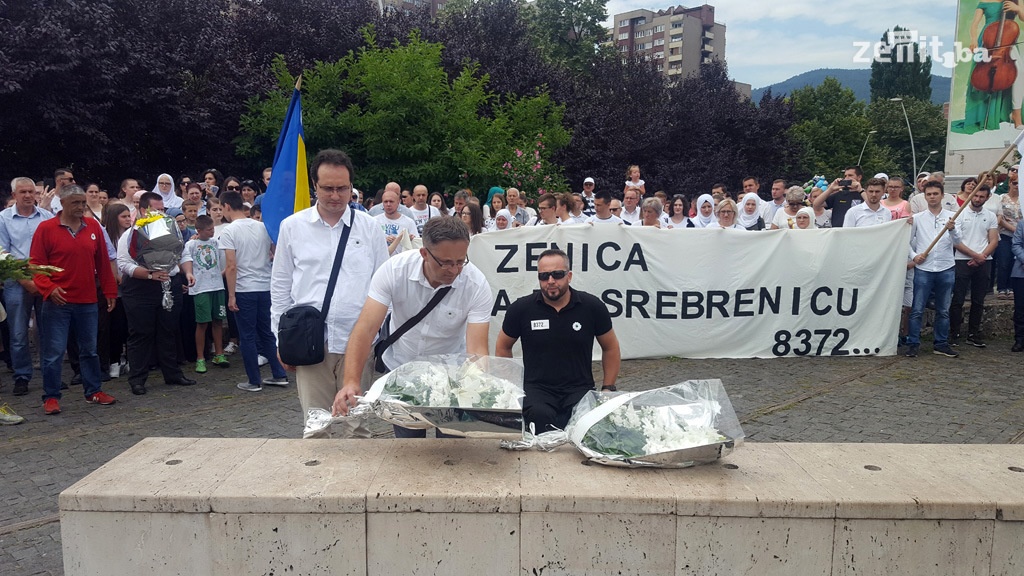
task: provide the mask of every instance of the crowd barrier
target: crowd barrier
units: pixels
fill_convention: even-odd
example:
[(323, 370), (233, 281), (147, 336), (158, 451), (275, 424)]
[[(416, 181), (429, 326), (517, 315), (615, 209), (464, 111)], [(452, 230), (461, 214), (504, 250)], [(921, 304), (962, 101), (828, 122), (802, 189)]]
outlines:
[(789, 575), (1014, 576), (1024, 574), (1024, 447), (1015, 445), (745, 444), (717, 464), (684, 470), (624, 469), (588, 465), (577, 451), (566, 446), (553, 453), (501, 451), (494, 440), (294, 440), (151, 438), (142, 441), (63, 492), (59, 497), (65, 569), (67, 576), (312, 574), (577, 575), (696, 575), (729, 574)]

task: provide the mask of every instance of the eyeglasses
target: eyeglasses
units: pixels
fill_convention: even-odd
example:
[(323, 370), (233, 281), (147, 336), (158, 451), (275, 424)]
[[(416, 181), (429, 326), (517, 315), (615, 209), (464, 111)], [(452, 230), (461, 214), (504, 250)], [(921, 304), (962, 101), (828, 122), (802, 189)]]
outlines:
[(445, 270), (454, 269), (460, 269), (470, 262), (469, 261), (468, 257), (461, 261), (445, 261), (443, 262), (436, 257), (432, 253), (428, 248), (424, 247), (424, 248), (437, 264), (441, 268)]
[(719, 213), (719, 215), (726, 214), (735, 214), (735, 211), (729, 210), (720, 210)]
[(553, 207), (549, 205), (550, 206), (544, 206), (542, 205), (537, 207), (538, 210), (543, 210), (552, 209)]
[(343, 194), (351, 192), (352, 188), (350, 185), (340, 186), (324, 186), (317, 184), (317, 191), (324, 194)]
[(620, 207), (618, 208), (610, 208), (610, 211), (613, 212), (618, 212), (622, 210), (622, 208)]
[(229, 186), (225, 188), (228, 191), (240, 191), (240, 187), (236, 186)]
[(179, 185), (183, 187), (187, 187), (188, 185), (192, 184), (192, 181), (188, 180), (184, 181), (181, 181)]
[(1018, 169), (1016, 168), (1011, 168), (1010, 167), (1009, 172), (1018, 172)]
[(564, 279), (569, 272), (566, 270), (554, 270), (556, 271), (544, 272), (538, 272), (538, 279), (543, 282), (543, 281), (547, 281), (551, 278), (558, 280)]

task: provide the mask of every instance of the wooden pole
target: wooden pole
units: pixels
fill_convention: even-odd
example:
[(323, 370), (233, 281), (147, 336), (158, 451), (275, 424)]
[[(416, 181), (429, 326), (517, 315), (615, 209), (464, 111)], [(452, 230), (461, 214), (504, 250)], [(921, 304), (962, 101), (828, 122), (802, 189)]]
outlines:
[[(991, 179), (995, 184), (994, 173), (1002, 162), (1014, 151), (1024, 138), (1024, 131), (1022, 131), (1006, 149), (1002, 155), (992, 168), (986, 172), (979, 174), (977, 186), (984, 184), (987, 180)], [(921, 255), (927, 257), (930, 252), (948, 230), (945, 226)], [(955, 221), (970, 202), (970, 198), (960, 206), (960, 207), (951, 219)]]

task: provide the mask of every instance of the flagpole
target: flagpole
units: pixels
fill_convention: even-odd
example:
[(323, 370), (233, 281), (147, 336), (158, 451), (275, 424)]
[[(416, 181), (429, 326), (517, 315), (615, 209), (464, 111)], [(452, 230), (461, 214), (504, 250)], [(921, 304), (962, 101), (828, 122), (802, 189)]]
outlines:
[(302, 74), (300, 74), (297, 79), (295, 86), (295, 91), (299, 91), (301, 87), (302, 78)]
[[(1002, 155), (992, 168), (986, 172), (979, 174), (978, 180), (976, 187), (981, 185), (990, 179), (995, 183), (994, 178), (994, 173), (1002, 163), (1024, 140), (1024, 131), (1022, 131), (1006, 149)], [(926, 257), (946, 232), (948, 228), (944, 227), (922, 254)], [(968, 199), (959, 208), (952, 218), (955, 222), (956, 219), (970, 203), (970, 199)]]

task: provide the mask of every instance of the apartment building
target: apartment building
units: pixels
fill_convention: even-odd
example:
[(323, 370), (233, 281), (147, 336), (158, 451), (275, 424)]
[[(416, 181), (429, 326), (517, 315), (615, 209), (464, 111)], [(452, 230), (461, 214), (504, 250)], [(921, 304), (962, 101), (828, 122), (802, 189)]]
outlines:
[(613, 43), (622, 54), (641, 55), (658, 62), (664, 75), (671, 80), (679, 80), (696, 71), (702, 63), (709, 63), (712, 58), (725, 58), (725, 25), (714, 22), (715, 8), (707, 4), (693, 8), (678, 6), (656, 11), (640, 9), (614, 15), (615, 26), (611, 32)]

